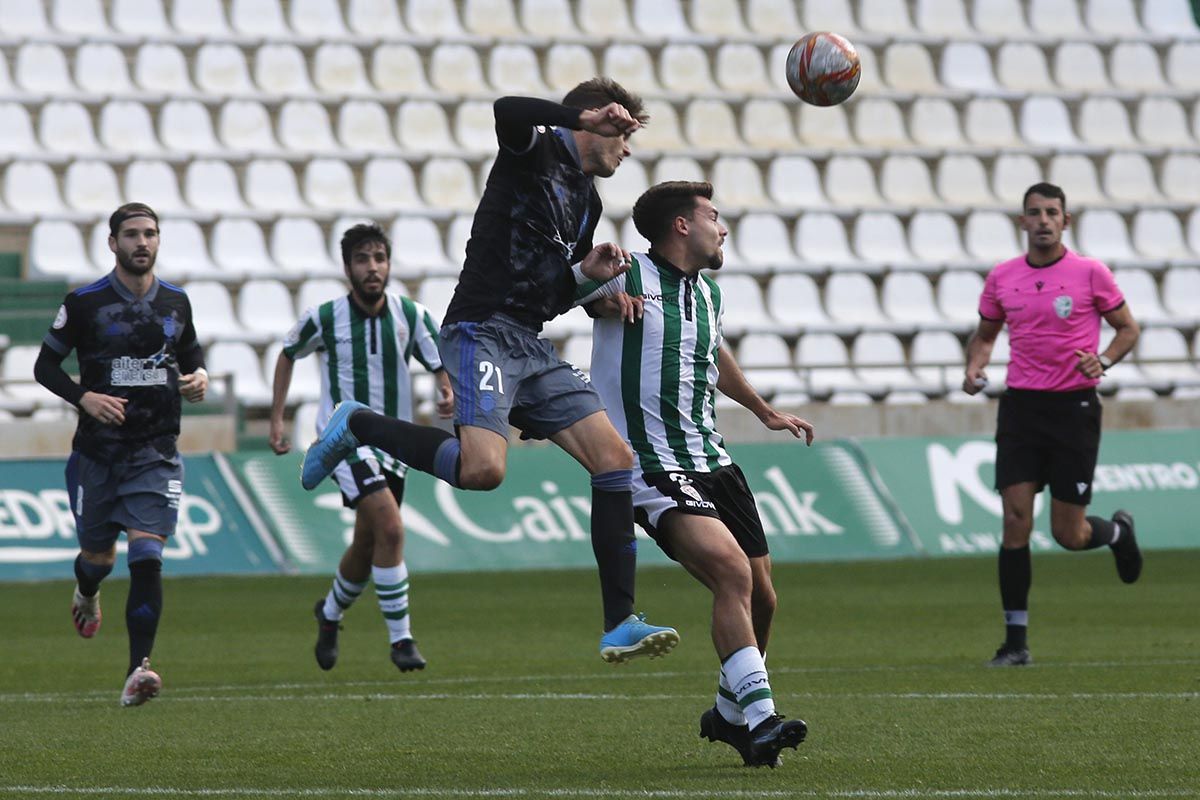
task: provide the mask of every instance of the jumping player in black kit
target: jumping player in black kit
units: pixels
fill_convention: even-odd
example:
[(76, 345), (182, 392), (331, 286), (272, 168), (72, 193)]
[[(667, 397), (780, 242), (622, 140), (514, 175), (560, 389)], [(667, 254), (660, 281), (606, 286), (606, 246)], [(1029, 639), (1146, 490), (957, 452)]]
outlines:
[[(91, 639), (102, 625), (98, 586), (114, 567), (118, 534), (125, 530), (128, 540), (128, 564), (131, 580), (125, 615), (129, 638), (129, 666), (120, 702), (123, 707), (140, 705), (158, 694), (162, 680), (148, 665), (162, 609), (162, 553), (166, 539), (175, 531), (184, 469), (176, 447), (180, 426), (181, 396), (194, 403), (203, 399), (209, 382), (194, 328), (190, 304), (184, 290), (156, 278), (153, 271), (159, 244), (157, 215), (149, 206), (133, 202), (119, 207), (111, 216), (109, 246), (116, 258), (116, 268), (102, 279), (67, 295), (44, 341), (33, 373), (40, 384), (82, 410), (65, 474), (81, 549), (74, 568), (77, 581), (72, 607), (72, 619), (79, 635)], [(60, 365), (73, 348), (78, 354), (81, 381), (77, 384)]]
[(533, 98), (503, 97), (494, 104), (499, 151), (473, 222), (460, 281), (444, 317), (439, 349), (456, 394), (456, 435), (379, 415), (351, 402), (342, 403), (305, 457), (301, 482), (312, 489), (360, 443), (376, 447), (460, 489), (491, 490), (504, 480), (510, 423), (532, 438), (549, 438), (580, 462), (592, 477), (592, 543), (600, 574), (605, 623), (599, 651), (606, 661), (621, 662), (636, 656), (666, 654), (679, 640), (675, 629), (649, 625), (633, 611), (636, 559), (631, 488), (632, 452), (608, 419), (599, 396), (582, 374), (558, 358), (550, 342), (537, 338), (543, 323), (572, 307), (576, 286), (591, 280), (606, 280), (628, 269), (628, 253), (611, 242), (593, 247), (592, 237), (603, 208), (593, 178), (611, 176), (630, 152), (628, 139), (646, 119), (640, 99), (609, 79), (595, 78), (573, 88), (561, 104)]

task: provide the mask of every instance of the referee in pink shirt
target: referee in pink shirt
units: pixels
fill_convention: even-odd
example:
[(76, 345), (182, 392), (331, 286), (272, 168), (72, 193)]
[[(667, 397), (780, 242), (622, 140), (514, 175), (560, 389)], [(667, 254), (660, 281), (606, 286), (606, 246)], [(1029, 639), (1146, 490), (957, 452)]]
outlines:
[[(1027, 643), (1028, 596), (1031, 585), (1030, 541), (1035, 495), (1049, 484), (1051, 499), (1051, 531), (1055, 541), (1070, 551), (1110, 546), (1121, 581), (1133, 584), (1140, 575), (1143, 560), (1135, 538), (1133, 516), (1118, 509), (1110, 520), (1086, 515), (1100, 442), (1101, 406), (1095, 388), (1104, 372), (1133, 349), (1141, 331), (1106, 264), (1069, 251), (1060, 239), (1070, 221), (1063, 189), (1050, 183), (1037, 183), (1026, 191), (1019, 223), (1027, 235), (1027, 254), (998, 264), (987, 277), (979, 306), (980, 322), (968, 345), (963, 390), (973, 396), (986, 385), (985, 369), (1001, 327), (1008, 323), (1011, 348), (1006, 390), (1000, 398), (997, 427), (996, 486), (1003, 500), (1003, 538), (999, 558), (999, 581), (1007, 635), (989, 666), (1017, 666), (1032, 663)], [(1115, 335), (1103, 353), (1098, 351), (1101, 316), (1115, 329)]]

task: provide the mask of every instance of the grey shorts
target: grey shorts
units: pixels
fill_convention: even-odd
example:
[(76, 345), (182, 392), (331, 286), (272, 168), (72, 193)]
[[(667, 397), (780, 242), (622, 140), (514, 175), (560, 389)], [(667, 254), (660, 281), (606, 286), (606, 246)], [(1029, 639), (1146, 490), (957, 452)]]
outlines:
[(495, 432), (507, 438), (510, 425), (521, 429), (524, 438), (548, 438), (578, 421), (606, 408), (585, 374), (560, 359), (549, 341), (539, 338), (536, 331), (502, 314), (497, 314), (485, 321), (453, 323), (442, 328), (439, 345), (442, 362), (451, 379), (456, 401), (455, 424), (481, 427)]
[(68, 459), (65, 474), (77, 535), (81, 548), (90, 552), (105, 552), (112, 546), (122, 531), (137, 530), (169, 538), (174, 533), (177, 521), (184, 471), (181, 457), (113, 463), (97, 461), (76, 451)]

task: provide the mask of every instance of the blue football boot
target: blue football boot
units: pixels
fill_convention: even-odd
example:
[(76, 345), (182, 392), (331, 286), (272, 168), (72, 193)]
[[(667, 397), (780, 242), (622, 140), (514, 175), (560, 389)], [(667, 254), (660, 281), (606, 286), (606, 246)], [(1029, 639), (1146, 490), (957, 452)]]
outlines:
[(674, 628), (656, 626), (646, 623), (644, 614), (631, 615), (600, 638), (600, 654), (602, 659), (610, 663), (622, 663), (639, 656), (661, 657), (669, 653), (679, 642), (679, 635)]
[(349, 428), (349, 418), (356, 410), (369, 410), (368, 406), (353, 400), (346, 400), (336, 406), (323, 432), (307, 451), (302, 462), (301, 482), (304, 489), (311, 490), (318, 486), (320, 482), (330, 475), (337, 465), (358, 448), (360, 444)]

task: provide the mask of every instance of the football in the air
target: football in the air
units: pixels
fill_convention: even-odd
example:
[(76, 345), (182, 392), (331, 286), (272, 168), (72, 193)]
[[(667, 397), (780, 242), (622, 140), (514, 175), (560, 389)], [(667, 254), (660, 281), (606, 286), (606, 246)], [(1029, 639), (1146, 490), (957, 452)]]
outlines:
[(802, 37), (793, 45), (786, 59), (786, 78), (791, 89), (802, 101), (818, 106), (829, 106), (841, 103), (850, 97), (858, 86), (861, 69), (859, 57), (853, 44), (840, 35), (830, 32), (813, 32)]

